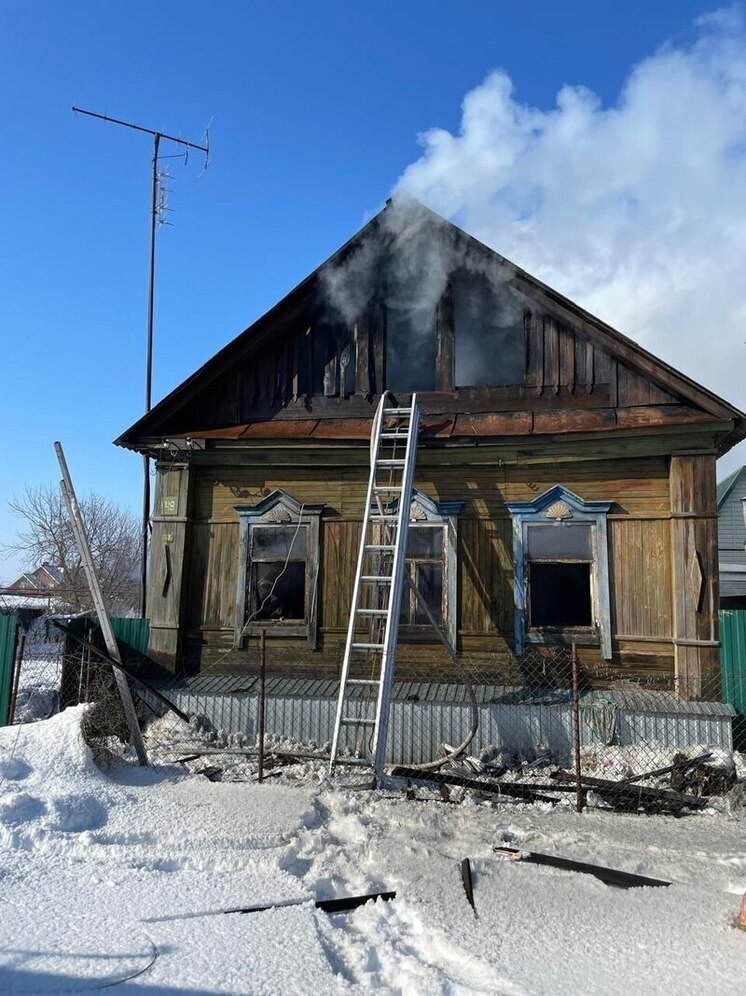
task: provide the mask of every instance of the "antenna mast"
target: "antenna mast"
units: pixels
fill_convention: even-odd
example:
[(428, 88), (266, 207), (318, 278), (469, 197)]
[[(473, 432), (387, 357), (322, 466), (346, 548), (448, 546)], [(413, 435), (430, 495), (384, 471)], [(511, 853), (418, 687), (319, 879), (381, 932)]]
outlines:
[[(150, 247), (145, 386), (145, 414), (152, 408), (152, 371), (156, 238), (156, 231), (159, 223), (165, 223), (163, 216), (167, 210), (163, 197), (159, 198), (160, 178), (158, 171), (158, 160), (161, 141), (169, 141), (185, 148), (185, 161), (190, 149), (205, 153), (205, 169), (209, 159), (209, 134), (206, 130), (205, 146), (132, 123), (73, 106), (72, 111), (153, 136), (153, 146), (151, 190)], [(140, 615), (144, 618), (146, 614), (146, 595), (150, 505), (150, 479), (149, 456), (143, 455), (144, 478), (143, 483)]]

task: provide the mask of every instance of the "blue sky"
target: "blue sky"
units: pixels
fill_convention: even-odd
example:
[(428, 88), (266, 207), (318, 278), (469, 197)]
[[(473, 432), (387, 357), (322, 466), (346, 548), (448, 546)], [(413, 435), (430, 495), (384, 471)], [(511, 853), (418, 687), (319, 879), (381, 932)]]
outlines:
[[(0, 8), (0, 80), (4, 97), (0, 111), (2, 234), (0, 241), (0, 325), (2, 337), (0, 543), (16, 530), (4, 505), (27, 484), (53, 483), (58, 477), (51, 441), (62, 439), (79, 492), (94, 488), (137, 509), (140, 495), (140, 460), (110, 442), (142, 413), (151, 144), (147, 137), (72, 114), (72, 103), (198, 140), (211, 120), (212, 157), (206, 173), (200, 156), (171, 162), (173, 225), (159, 231), (154, 398), (161, 397), (272, 304), (337, 247), (382, 203), (403, 172), (423, 154), (417, 135), (433, 127), (459, 133), (462, 101), (494, 70), (502, 69), (512, 81), (515, 104), (550, 112), (563, 85), (582, 86), (594, 92), (601, 107), (615, 107), (634, 67), (665, 45), (690, 54), (700, 31), (694, 21), (713, 6), (681, 0), (608, 4), (593, 0), (516, 2), (238, 3), (67, 3), (6, 0)], [(0, 561), (0, 580), (9, 578), (19, 561)], [(415, 186), (427, 200), (427, 181)]]

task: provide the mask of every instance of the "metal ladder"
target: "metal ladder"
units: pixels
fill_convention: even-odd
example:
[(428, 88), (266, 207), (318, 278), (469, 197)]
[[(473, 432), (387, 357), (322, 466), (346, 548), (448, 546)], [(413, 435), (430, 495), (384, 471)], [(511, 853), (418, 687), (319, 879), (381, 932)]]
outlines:
[[(373, 765), (377, 786), (383, 785), (386, 741), (406, 556), (407, 537), (414, 475), (419, 418), (415, 393), (409, 407), (398, 407), (389, 392), (383, 392), (375, 417), (371, 437), (371, 465), (341, 678), (330, 760), (330, 773), (338, 762), (342, 729), (350, 726), (357, 730), (356, 752), (361, 755), (354, 763)], [(357, 673), (367, 666), (366, 677)]]

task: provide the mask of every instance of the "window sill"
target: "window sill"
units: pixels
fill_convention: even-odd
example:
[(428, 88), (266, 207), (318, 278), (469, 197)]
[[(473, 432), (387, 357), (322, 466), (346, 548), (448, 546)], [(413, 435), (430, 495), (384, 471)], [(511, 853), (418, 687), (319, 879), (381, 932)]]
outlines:
[(571, 628), (552, 628), (548, 627), (530, 629), (525, 632), (525, 643), (546, 644), (559, 644), (568, 645), (574, 642), (580, 645), (593, 646), (600, 645), (600, 634), (596, 628), (583, 627)]
[(244, 631), (245, 635), (259, 635), (264, 629), (268, 637), (276, 636), (279, 637), (290, 637), (295, 636), (305, 638), (308, 636), (308, 624), (299, 622), (295, 623), (281, 621), (252, 622)]
[(406, 626), (400, 625), (398, 632), (398, 642), (407, 643), (434, 644), (441, 642), (438, 636), (429, 624), (424, 626)]

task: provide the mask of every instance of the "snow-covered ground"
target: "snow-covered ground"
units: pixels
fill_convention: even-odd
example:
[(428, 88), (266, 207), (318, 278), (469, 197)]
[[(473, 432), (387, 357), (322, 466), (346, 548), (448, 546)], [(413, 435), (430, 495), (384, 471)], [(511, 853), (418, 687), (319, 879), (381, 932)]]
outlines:
[[(382, 991), (413, 993), (743, 993), (746, 961), (746, 934), (733, 925), (746, 885), (746, 819), (724, 813), (707, 813), (676, 819), (557, 809), (467, 799), (462, 805), (342, 788), (310, 774), (310, 766), (290, 768), (264, 783), (213, 782), (179, 768), (154, 771), (122, 766), (105, 775), (95, 766), (79, 732), (84, 706), (42, 722), (0, 730), (0, 992), (75, 992), (113, 986), (121, 993), (326, 993)], [(493, 845), (508, 841), (524, 848), (586, 860), (673, 881), (671, 888), (616, 891), (587, 876), (507, 861), (492, 854)], [(398, 898), (334, 916), (314, 909), (312, 899), (395, 888)], [(468, 855), (475, 875), (476, 916), (466, 901), (458, 866)], [(249, 915), (220, 913), (233, 908), (298, 899), (303, 904)]]

